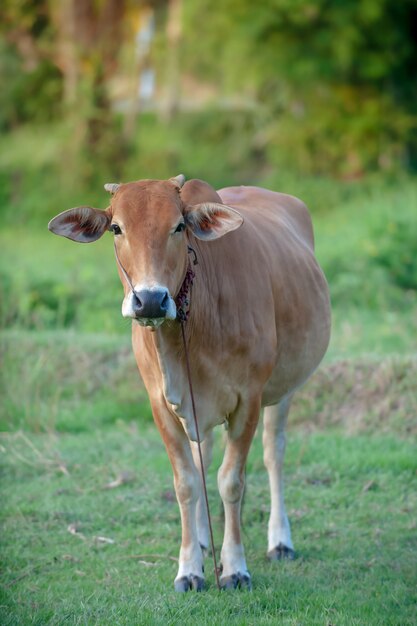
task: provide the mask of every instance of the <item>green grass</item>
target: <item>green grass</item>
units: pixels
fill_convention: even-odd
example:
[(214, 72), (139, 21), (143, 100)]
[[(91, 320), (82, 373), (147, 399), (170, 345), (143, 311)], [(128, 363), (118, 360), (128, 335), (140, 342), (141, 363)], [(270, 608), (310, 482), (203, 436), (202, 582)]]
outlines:
[(99, 334), (81, 335), (74, 332), (61, 332), (25, 333), (10, 331), (0, 337), (4, 367), (0, 379), (0, 390), (2, 397), (2, 405), (0, 411), (0, 430), (12, 431), (21, 428), (35, 432), (63, 431), (68, 432), (89, 432), (104, 425), (113, 424), (119, 420), (152, 419), (149, 404), (134, 361), (128, 334), (124, 337)]
[[(267, 480), (262, 461), (260, 431), (256, 436), (248, 463), (247, 486), (243, 518), (245, 547), (254, 586), (253, 593), (216, 593), (211, 563), (207, 561), (207, 592), (179, 597), (172, 591), (180, 538), (180, 520), (172, 484), (172, 474), (163, 445), (151, 421), (149, 406), (138, 378), (127, 336), (48, 331), (42, 333), (9, 331), (3, 334), (2, 436), (0, 442), (2, 558), (0, 581), (0, 623), (6, 625), (25, 624), (276, 624), (402, 624), (414, 624), (417, 609), (416, 532), (417, 508), (417, 459), (415, 452), (417, 429), (417, 363), (415, 355), (390, 357), (370, 356), (345, 360), (329, 359), (296, 396), (291, 413), (286, 471), (286, 496), (298, 557), (295, 562), (269, 564), (265, 557), (269, 500)], [(221, 547), (221, 511), (214, 473), (220, 462), (222, 445), (219, 431), (209, 483), (217, 548)]]
[[(417, 461), (414, 442), (401, 440), (394, 434), (348, 436), (340, 430), (313, 433), (301, 428), (291, 433), (286, 466), (286, 495), (298, 557), (294, 562), (269, 564), (265, 559), (268, 504), (267, 478), (262, 465), (261, 442), (257, 434), (250, 457), (243, 519), (245, 544), (254, 587), (252, 593), (217, 593), (210, 561), (206, 564), (208, 591), (179, 597), (172, 591), (180, 534), (179, 515), (172, 487), (171, 472), (162, 444), (153, 427), (127, 423), (90, 433), (41, 436), (17, 434), (2, 437), (3, 508), (1, 513), (3, 550), (1, 624), (11, 624), (278, 624), (415, 624), (417, 591), (416, 552), (416, 482)], [(221, 518), (213, 468), (210, 477), (209, 493), (214, 516), (216, 546), (221, 543)], [(126, 480), (112, 490), (105, 487), (120, 475)], [(221, 444), (217, 441), (214, 466), (219, 464)], [(101, 536), (114, 543), (98, 540)]]
[(333, 307), (332, 316), (332, 335), (330, 344), (325, 360), (334, 360), (358, 357), (365, 355), (376, 359), (385, 355), (398, 355), (417, 354), (417, 307), (413, 306), (390, 310), (381, 308), (376, 310), (356, 307), (345, 307)]

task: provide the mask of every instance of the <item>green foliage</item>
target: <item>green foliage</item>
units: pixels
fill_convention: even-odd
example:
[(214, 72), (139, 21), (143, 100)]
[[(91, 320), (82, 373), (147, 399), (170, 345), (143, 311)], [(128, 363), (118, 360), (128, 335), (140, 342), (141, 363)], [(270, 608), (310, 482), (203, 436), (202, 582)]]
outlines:
[(37, 330), (56, 329), (70, 327), (90, 332), (104, 331), (111, 332), (121, 332), (126, 330), (126, 321), (121, 317), (120, 310), (122, 295), (122, 289), (113, 258), (109, 235), (92, 246), (78, 244), (54, 237), (47, 231), (45, 222), (44, 232), (32, 232), (19, 229), (2, 234), (3, 248), (2, 253), (7, 260), (0, 274), (1, 288), (4, 294), (0, 307), (1, 322), (3, 326)]
[[(415, 210), (417, 196), (415, 184), (403, 182), (396, 186), (376, 185), (365, 192), (363, 196), (347, 202), (339, 209), (315, 221), (316, 225), (317, 244), (318, 255), (328, 279), (334, 305), (361, 307), (378, 311), (386, 309), (393, 310), (402, 310), (406, 302), (409, 307), (416, 306), (417, 293), (414, 287), (417, 277), (416, 264), (410, 261), (415, 244), (415, 235), (417, 224), (417, 216)], [(397, 236), (394, 231), (399, 220)]]
[(417, 19), (416, 4), (411, 0), (399, 3), (394, 0), (367, 0), (363, 3), (352, 0), (345, 2), (270, 0), (259, 6), (246, 0), (221, 2), (198, 1), (186, 4), (186, 33), (184, 44), (184, 66), (195, 74), (217, 81), (228, 87), (230, 92), (250, 95), (263, 104), (262, 132), (269, 160), (275, 164), (313, 173), (332, 173), (344, 177), (361, 176), (364, 171), (379, 169), (390, 170), (402, 162), (415, 163), (417, 151), (416, 135), (417, 121), (414, 105), (417, 95), (417, 69), (413, 25)]
[(54, 46), (54, 37), (48, 0), (3, 0), (2, 5), (2, 20), (0, 24), (0, 81), (3, 87), (0, 92), (0, 132), (29, 121), (36, 122), (47, 122), (62, 115), (62, 73), (58, 63), (59, 51)]
[[(392, 282), (399, 287), (406, 290), (417, 290), (417, 257), (416, 253), (417, 233), (417, 220), (413, 218), (409, 211), (401, 211), (399, 214), (395, 213), (388, 222), (378, 228), (375, 233), (375, 240), (376, 244), (373, 250), (375, 262), (388, 271), (389, 276)], [(415, 207), (413, 207), (413, 213), (415, 213)]]
[(0, 79), (3, 84), (7, 84), (8, 88), (0, 90), (0, 130), (4, 131), (30, 121), (44, 123), (58, 118), (61, 114), (62, 82), (62, 77), (58, 69), (47, 60), (43, 60), (38, 66), (29, 72), (23, 73), (19, 60), (10, 52), (2, 52), (0, 47)]
[(15, 431), (20, 428), (29, 429), (35, 432), (90, 432), (99, 427), (113, 425), (119, 421), (141, 420), (142, 424), (152, 419), (148, 400), (140, 381), (129, 342), (129, 328), (121, 338), (103, 334), (84, 334), (80, 336), (73, 332), (23, 333), (10, 332), (1, 336), (0, 345), (2, 356), (2, 374), (0, 378), (0, 392), (2, 399), (0, 414), (0, 431)]
[[(247, 0), (197, 0), (184, 3), (181, 54), (182, 79), (193, 80), (197, 92), (207, 83), (212, 86), (216, 111), (228, 108), (251, 111), (252, 144), (240, 144), (236, 126), (242, 123), (242, 116), (231, 129), (220, 112), (216, 133), (208, 120), (208, 141), (214, 144), (216, 134), (220, 145), (233, 142), (235, 166), (249, 156), (248, 168), (252, 158), (262, 167), (294, 169), (305, 174), (322, 174), (351, 179), (370, 171), (396, 172), (403, 167), (415, 168), (417, 161), (417, 119), (414, 104), (417, 98), (417, 70), (414, 27), (417, 17), (415, 0), (349, 0), (342, 2), (319, 0), (269, 0), (258, 5)], [(122, 82), (132, 81), (133, 17), (138, 9), (134, 2), (88, 2), (84, 11), (78, 11), (76, 0), (66, 3), (78, 32), (77, 46), (69, 36), (62, 7), (54, 10), (46, 0), (6, 1), (4, 26), (0, 28), (0, 77), (7, 86), (0, 95), (0, 129), (7, 129), (28, 121), (48, 120), (60, 115), (74, 126), (85, 157), (80, 173), (92, 182), (91, 162), (102, 167), (112, 165), (116, 174), (123, 173), (123, 161), (131, 149), (128, 124), (120, 125), (112, 110), (111, 81), (117, 74)], [(166, 37), (167, 5), (156, 3), (157, 36), (149, 62), (155, 64), (158, 80), (158, 94), (163, 94), (172, 51)], [(146, 130), (139, 144), (140, 154), (148, 150)], [(126, 108), (126, 93), (116, 105)], [(216, 159), (218, 171), (222, 170), (222, 160)], [(159, 96), (158, 105), (163, 106), (163, 96)], [(164, 134), (177, 133), (171, 127)], [(122, 57), (131, 60), (123, 66)]]
[(0, 318), (5, 327), (23, 325), (28, 329), (50, 328), (60, 326), (66, 327), (74, 324), (76, 320), (77, 308), (81, 295), (77, 286), (72, 284), (64, 285), (53, 279), (44, 279), (33, 275), (29, 285), (26, 277), (21, 274), (13, 276), (3, 271), (0, 275), (0, 290), (4, 294), (0, 307)]

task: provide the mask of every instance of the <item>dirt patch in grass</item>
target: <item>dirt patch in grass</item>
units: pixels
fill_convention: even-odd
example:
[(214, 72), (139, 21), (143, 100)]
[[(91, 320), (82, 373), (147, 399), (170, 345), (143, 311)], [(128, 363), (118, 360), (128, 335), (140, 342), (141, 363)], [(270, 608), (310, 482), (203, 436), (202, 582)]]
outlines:
[(342, 427), (349, 434), (364, 432), (394, 432), (399, 436), (405, 437), (417, 434), (417, 358), (413, 357), (386, 358), (379, 361), (361, 359), (340, 361), (322, 366), (300, 392), (294, 398), (290, 423), (311, 428), (323, 429), (332, 426)]
[[(67, 432), (91, 431), (119, 421), (141, 423), (152, 421), (150, 406), (132, 354), (129, 337), (80, 334), (72, 332), (22, 333), (3, 333), (0, 341), (4, 366), (0, 378), (0, 390), (3, 402), (0, 411), (0, 430), (13, 431), (20, 429), (36, 432), (52, 431)], [(392, 432), (401, 437), (417, 434), (417, 356), (409, 355), (376, 359), (368, 357), (341, 360), (323, 364), (303, 388), (295, 394), (290, 419), (290, 428), (296, 426), (309, 429), (323, 429), (334, 426), (340, 427), (348, 434), (367, 432), (385, 433)]]

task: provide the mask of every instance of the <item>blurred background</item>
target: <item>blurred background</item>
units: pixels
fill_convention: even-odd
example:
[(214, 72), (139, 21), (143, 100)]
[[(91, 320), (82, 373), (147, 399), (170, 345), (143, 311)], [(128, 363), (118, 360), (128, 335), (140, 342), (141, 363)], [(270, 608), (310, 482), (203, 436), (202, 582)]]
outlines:
[[(316, 231), (317, 253), (330, 283), (335, 325), (328, 363), (344, 363), (367, 358), (359, 384), (386, 355), (416, 355), (417, 338), (417, 5), (415, 0), (265, 0), (256, 3), (244, 0), (2, 0), (0, 32), (0, 129), (1, 291), (0, 312), (3, 365), (1, 430), (20, 427), (82, 430), (85, 419), (113, 422), (138, 416), (136, 374), (129, 348), (129, 324), (119, 315), (122, 294), (108, 237), (92, 246), (81, 246), (49, 234), (46, 223), (59, 212), (82, 203), (105, 209), (109, 201), (102, 184), (148, 178), (167, 178), (183, 172), (188, 178), (202, 178), (217, 188), (237, 184), (259, 185), (298, 196), (311, 208)], [(409, 365), (393, 372), (401, 380)], [(86, 407), (83, 397), (96, 399)], [(146, 403), (141, 413), (150, 416)]]

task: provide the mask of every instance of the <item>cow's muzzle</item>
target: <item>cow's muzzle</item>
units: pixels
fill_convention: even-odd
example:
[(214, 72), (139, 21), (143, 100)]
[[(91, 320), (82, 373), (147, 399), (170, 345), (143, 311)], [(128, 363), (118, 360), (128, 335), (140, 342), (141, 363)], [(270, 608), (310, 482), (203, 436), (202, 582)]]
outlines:
[(176, 315), (176, 306), (168, 290), (164, 287), (159, 287), (148, 289), (136, 289), (128, 295), (124, 302), (122, 309), (123, 315), (137, 320), (141, 325), (154, 327), (159, 325), (166, 319), (175, 319)]
[(169, 304), (169, 293), (167, 289), (158, 289), (156, 290), (146, 290), (134, 291), (132, 302), (132, 307), (136, 317), (139, 318), (165, 318)]

